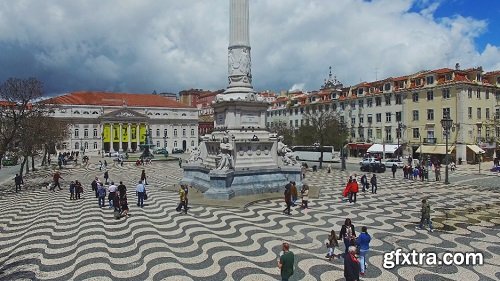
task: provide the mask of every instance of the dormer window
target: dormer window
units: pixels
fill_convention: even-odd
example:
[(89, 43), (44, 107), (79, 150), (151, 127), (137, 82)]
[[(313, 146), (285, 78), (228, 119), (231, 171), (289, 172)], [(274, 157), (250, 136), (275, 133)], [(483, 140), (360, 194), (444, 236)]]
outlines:
[(100, 114), (96, 111), (93, 111), (92, 114), (95, 115)]
[(160, 116), (160, 113), (155, 113), (156, 116)]
[(86, 115), (90, 114), (88, 111), (84, 111), (83, 114), (88, 114)]
[(183, 112), (181, 116), (186, 116), (185, 112), (184, 114)]
[(445, 81), (449, 81), (452, 80), (452, 75), (450, 74), (446, 74), (445, 77)]
[(149, 116), (153, 115), (150, 111), (147, 115)]
[(362, 95), (363, 94), (363, 90), (364, 89), (360, 88), (357, 90), (358, 94), (358, 95)]
[(80, 114), (80, 112), (76, 110), (76, 111), (73, 112), (73, 114)]

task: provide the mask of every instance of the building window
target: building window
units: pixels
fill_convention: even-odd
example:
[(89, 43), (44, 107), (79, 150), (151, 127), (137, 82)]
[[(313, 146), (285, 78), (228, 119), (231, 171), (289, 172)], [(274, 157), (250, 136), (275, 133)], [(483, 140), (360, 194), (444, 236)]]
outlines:
[(396, 95), (395, 100), (396, 98), (396, 104), (402, 104), (402, 96), (403, 95), (400, 94)]
[(177, 147), (177, 141), (174, 141), (174, 147)]
[(354, 116), (353, 118), (352, 116), (351, 121), (352, 126), (354, 126), (356, 122), (356, 118)]
[(79, 142), (76, 142), (75, 145), (75, 150), (78, 150), (79, 148)]
[(479, 100), (481, 98), (480, 91), (479, 87), (476, 91), (476, 96)]
[(452, 75), (450, 74), (446, 74), (445, 77), (445, 81), (449, 81), (452, 80)]
[(160, 137), (160, 129), (156, 129), (156, 137)]
[(477, 108), (477, 119), (481, 119), (481, 108)]
[(427, 109), (427, 120), (434, 120), (434, 110), (432, 109)]
[(291, 127), (293, 127), (293, 120), (289, 120), (290, 126)]
[(367, 107), (372, 107), (373, 105), (373, 99), (372, 98), (368, 98), (367, 101)]
[(391, 127), (386, 127), (385, 130), (385, 139), (388, 141), (392, 141), (392, 138)]
[(427, 86), (428, 85), (432, 85), (434, 82), (434, 78), (433, 76), (430, 76), (426, 77)]
[(368, 123), (372, 123), (372, 115), (370, 114), (368, 114), (367, 119)]
[(340, 104), (340, 108), (341, 110), (345, 110), (345, 106), (344, 102), (341, 102)]
[(427, 91), (427, 99), (428, 101), (432, 101), (433, 99), (433, 91)]
[(365, 116), (361, 115), (359, 117), (359, 123), (360, 125), (364, 123), (364, 117)]
[(489, 99), (489, 93), (490, 95), (488, 88), (485, 92), (485, 99)]
[(413, 137), (414, 139), (418, 139), (420, 136), (419, 132), (419, 128), (413, 128)]
[(191, 147), (194, 147), (195, 145), (193, 139), (191, 142)]
[(386, 112), (386, 123), (390, 123), (391, 121), (391, 113), (390, 112)]
[(450, 108), (443, 108), (442, 111), (443, 109), (442, 115), (443, 113), (442, 117), (444, 118), (448, 116), (450, 119), (451, 117), (451, 113)]
[(174, 137), (177, 137), (177, 129), (174, 129)]
[(298, 120), (295, 120), (295, 127), (298, 127)]
[(375, 100), (376, 106), (381, 106), (382, 98), (380, 97), (376, 97)]
[(96, 142), (94, 142), (94, 146), (93, 144), (94, 149), (98, 149), (98, 143)]
[(413, 92), (412, 97), (413, 102), (418, 102), (419, 98), (419, 97), (418, 93), (414, 93)]
[(414, 110), (412, 111), (413, 121), (418, 121), (419, 119), (419, 112), (418, 110)]
[(75, 129), (74, 132), (74, 137), (77, 138), (79, 137), (79, 129)]
[(183, 129), (182, 132), (183, 137), (187, 136), (186, 135), (186, 129)]
[(490, 138), (490, 128), (488, 128), (490, 127), (486, 128), (486, 132), (485, 135), (486, 133), (485, 137), (487, 138)]
[(98, 137), (98, 130), (97, 129), (93, 129), (93, 136), (94, 138)]
[(359, 108), (363, 108), (364, 106), (364, 101), (365, 100), (362, 99), (358, 100), (358, 106)]
[(442, 97), (445, 99), (450, 99), (450, 89), (448, 88), (443, 88), (442, 91)]
[(368, 130), (367, 128), (367, 138), (369, 139), (373, 138), (373, 131), (370, 127)]
[(164, 136), (166, 137), (168, 134), (168, 129), (164, 129)]
[(356, 108), (356, 104), (354, 100), (352, 103), (351, 101), (351, 105), (350, 105), (352, 109), (355, 109)]
[(486, 119), (490, 119), (490, 110), (491, 109), (487, 108), (485, 110), (485, 117)]
[(84, 129), (84, 138), (88, 138), (88, 129)]
[(471, 100), (472, 96), (472, 88), (468, 88), (468, 98), (470, 98)]
[(84, 144), (84, 148), (87, 149), (88, 149), (88, 142), (85, 142)]
[(376, 122), (379, 123), (381, 122), (381, 113), (377, 113), (376, 116)]
[(193, 129), (191, 129), (191, 136), (195, 136), (195, 130)]
[(468, 107), (468, 118), (471, 119), (472, 119), (472, 107)]
[(376, 138), (378, 139), (382, 139), (382, 130), (380, 129), (376, 129)]
[(391, 87), (391, 84), (389, 83), (385, 83), (384, 88), (385, 91), (390, 91)]
[(396, 112), (396, 122), (401, 122), (402, 120), (402, 112), (400, 111), (398, 112)]
[(385, 98), (385, 103), (386, 105), (390, 105), (391, 103), (391, 96), (390, 95), (386, 95)]
[(158, 141), (157, 140), (156, 147), (160, 147), (160, 142)]

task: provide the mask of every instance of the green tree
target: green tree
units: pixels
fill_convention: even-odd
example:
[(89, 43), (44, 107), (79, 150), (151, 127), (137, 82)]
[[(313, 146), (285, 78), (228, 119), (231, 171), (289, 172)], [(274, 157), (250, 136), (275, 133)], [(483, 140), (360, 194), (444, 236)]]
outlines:
[(294, 129), (288, 126), (287, 125), (286, 121), (281, 121), (281, 120), (275, 123), (274, 125), (269, 128), (268, 128), (271, 133), (275, 133), (279, 136), (283, 136), (283, 143), (289, 146), (291, 146), (295, 144), (294, 133)]

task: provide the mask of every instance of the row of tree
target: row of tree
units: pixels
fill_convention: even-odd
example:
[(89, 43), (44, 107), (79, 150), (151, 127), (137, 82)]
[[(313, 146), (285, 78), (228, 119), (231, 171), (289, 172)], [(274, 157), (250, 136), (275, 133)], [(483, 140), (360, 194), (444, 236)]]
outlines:
[(34, 78), (23, 79), (13, 78), (9, 78), (0, 85), (0, 160), (4, 161), (4, 156), (8, 155), (12, 158), (17, 158), (22, 161), (19, 173), (22, 175), (25, 167), (28, 174), (29, 170), (29, 162), (31, 158), (31, 169), (35, 170), (35, 160), (36, 156), (43, 155), (41, 165), (46, 165), (49, 153), (56, 143), (66, 137), (69, 132), (67, 124), (50, 116), (51, 108), (43, 102), (44, 95), (42, 82)]
[[(284, 137), (283, 142), (289, 146), (302, 145), (306, 145), (310, 146), (315, 145), (320, 146), (333, 146), (337, 152), (339, 150), (344, 146), (349, 134), (346, 124), (341, 122), (337, 113), (330, 111), (318, 111), (316, 112), (303, 115), (304, 122), (300, 127), (296, 128), (288, 126), (287, 122), (279, 122), (270, 127), (270, 131)], [(320, 164), (320, 168), (322, 167), (323, 157), (321, 154)]]

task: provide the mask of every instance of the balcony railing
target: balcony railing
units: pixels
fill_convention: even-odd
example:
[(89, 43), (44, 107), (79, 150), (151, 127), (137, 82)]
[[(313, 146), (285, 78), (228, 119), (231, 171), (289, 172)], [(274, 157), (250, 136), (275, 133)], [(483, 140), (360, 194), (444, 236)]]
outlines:
[(424, 144), (436, 144), (437, 139), (435, 138), (424, 138), (423, 141)]

